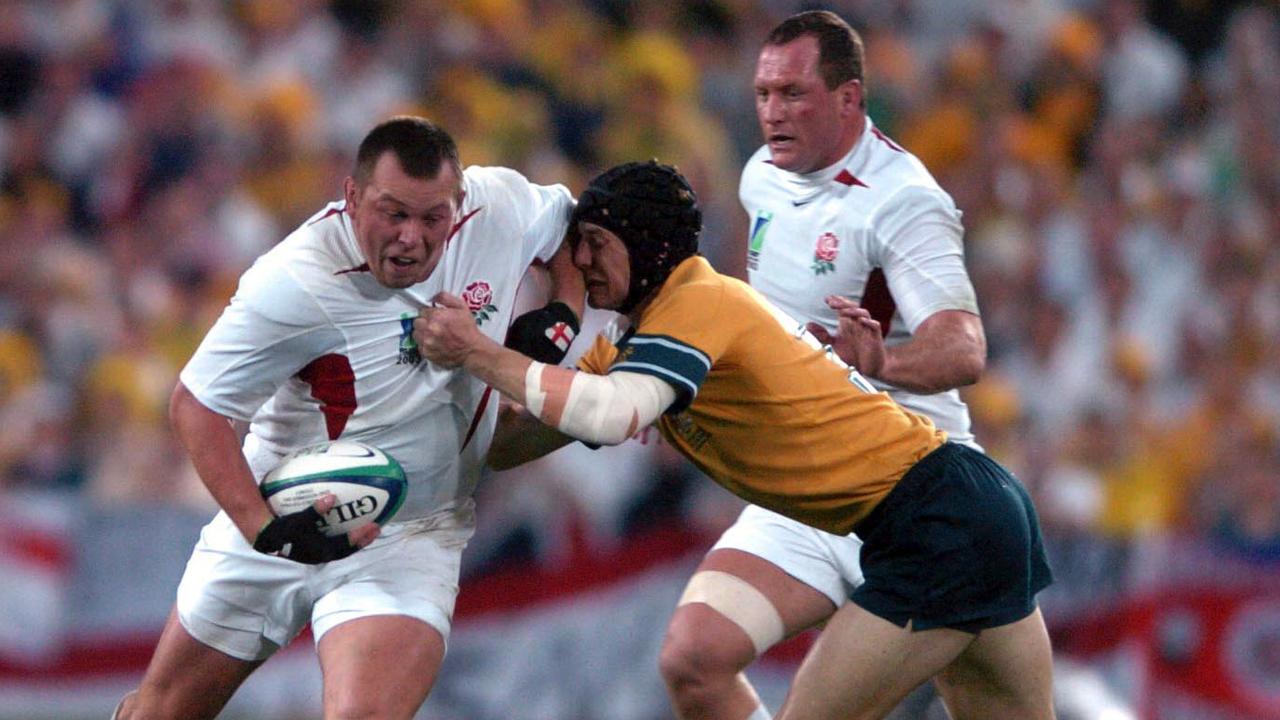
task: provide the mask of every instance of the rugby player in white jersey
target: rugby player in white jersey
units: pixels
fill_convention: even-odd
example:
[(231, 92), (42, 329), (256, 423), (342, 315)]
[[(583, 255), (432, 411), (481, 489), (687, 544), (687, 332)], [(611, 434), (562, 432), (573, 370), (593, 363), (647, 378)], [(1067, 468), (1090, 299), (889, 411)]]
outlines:
[[(565, 186), (537, 186), (509, 168), (461, 167), (453, 139), (443, 130), (422, 118), (398, 117), (376, 126), (360, 145), (353, 175), (344, 181), (344, 198), (317, 213), (247, 270), (231, 302), (182, 372), (170, 405), (175, 432), (222, 511), (204, 528), (177, 591), (177, 602), (140, 687), (117, 708), (118, 718), (213, 718), (252, 670), (310, 623), (322, 667), (325, 718), (410, 718), (426, 699), (443, 659), (458, 585), (460, 556), (474, 528), (472, 494), (494, 432), (498, 402), (484, 383), (422, 359), (412, 338), (412, 319), (442, 290), (465, 298), (481, 333), (501, 341), (507, 331), (519, 280), (534, 260), (547, 261), (558, 284), (556, 296), (573, 306), (535, 312), (535, 320), (582, 313), (583, 285), (561, 245), (574, 202)], [(286, 452), (337, 437), (365, 441), (398, 459), (409, 480), (408, 496), (394, 520), (380, 530), (371, 524), (334, 539), (319, 534), (314, 520), (334, 502), (330, 495), (302, 513), (275, 518), (261, 496), (256, 483)], [(242, 446), (231, 421), (250, 423)]]
[[(973, 289), (964, 267), (960, 215), (953, 202), (916, 158), (879, 131), (865, 113), (862, 39), (833, 12), (811, 11), (792, 16), (772, 30), (759, 55), (755, 76), (756, 108), (765, 143), (745, 164), (739, 197), (751, 220), (747, 267), (751, 284), (793, 317), (809, 320), (816, 335), (904, 407), (930, 417), (954, 441), (974, 446), (968, 413), (955, 388), (975, 382), (985, 367), (986, 344)], [(742, 671), (769, 647), (829, 618), (861, 581), (856, 536), (830, 535), (756, 506), (748, 506), (698, 566), (669, 624), (659, 664), (678, 716), (688, 719), (761, 720), (770, 716)], [(944, 673), (935, 680), (955, 717), (964, 719), (967, 705)], [(839, 330), (875, 319), (887, 336)], [(855, 335), (874, 340), (853, 342)]]

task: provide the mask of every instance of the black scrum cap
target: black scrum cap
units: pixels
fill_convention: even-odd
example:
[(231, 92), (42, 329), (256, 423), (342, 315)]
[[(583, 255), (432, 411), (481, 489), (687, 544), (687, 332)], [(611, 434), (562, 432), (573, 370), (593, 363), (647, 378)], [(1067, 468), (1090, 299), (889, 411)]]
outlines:
[(596, 177), (582, 193), (572, 219), (573, 228), (580, 220), (596, 224), (616, 233), (628, 249), (630, 268), (630, 290), (625, 302), (616, 311), (627, 313), (663, 283), (677, 264), (697, 253), (698, 237), (702, 228), (702, 218), (695, 193), (687, 181), (675, 168), (653, 160), (645, 163), (633, 162), (616, 166)]

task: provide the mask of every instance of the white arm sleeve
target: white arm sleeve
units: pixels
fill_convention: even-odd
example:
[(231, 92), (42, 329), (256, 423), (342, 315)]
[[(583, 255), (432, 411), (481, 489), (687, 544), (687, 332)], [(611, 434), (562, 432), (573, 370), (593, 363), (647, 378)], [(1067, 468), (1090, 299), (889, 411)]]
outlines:
[[(644, 374), (621, 371), (603, 375), (553, 368), (553, 372), (574, 372), (565, 399), (550, 398), (542, 383), (543, 371), (549, 366), (533, 361), (526, 372), (526, 406), (531, 412), (569, 436), (594, 444), (616, 445), (625, 441), (640, 429), (653, 423), (676, 399), (676, 389), (663, 380)], [(562, 407), (558, 414), (551, 408)]]
[(535, 257), (543, 261), (548, 260), (560, 246), (564, 238), (575, 203), (573, 196), (563, 184), (541, 185), (530, 182), (523, 174), (509, 168), (472, 166), (467, 170), (473, 202), (483, 205), (500, 205), (505, 213), (509, 213), (515, 232), (521, 235), (526, 266)]
[(235, 296), (211, 329), (180, 374), (181, 381), (202, 404), (220, 414), (247, 422), (287, 379), (313, 359), (342, 346), (342, 336), (327, 320), (319, 305), (294, 277), (267, 262), (260, 261), (245, 274)]
[(976, 297), (964, 264), (963, 235), (959, 212), (947, 195), (940, 190), (921, 187), (907, 187), (897, 193), (877, 211), (874, 223), (880, 258), (892, 295), (907, 326), (912, 332), (926, 319), (938, 311), (956, 309), (978, 314)]

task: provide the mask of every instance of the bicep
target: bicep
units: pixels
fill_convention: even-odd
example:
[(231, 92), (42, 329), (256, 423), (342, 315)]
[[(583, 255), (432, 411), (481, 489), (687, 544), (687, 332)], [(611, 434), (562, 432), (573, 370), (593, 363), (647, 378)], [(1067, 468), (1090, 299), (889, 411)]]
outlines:
[(311, 361), (343, 346), (341, 333), (332, 326), (315, 320), (322, 317), (318, 307), (298, 302), (298, 298), (292, 298), (293, 307), (314, 307), (311, 324), (300, 324), (292, 319), (275, 317), (262, 309), (259, 303), (233, 300), (206, 335), (201, 344), (180, 374), (181, 381), (201, 403), (217, 413), (239, 420), (250, 420), (257, 410), (289, 378)]
[(892, 211), (877, 216), (876, 231), (880, 246), (880, 262), (896, 305), (908, 328), (914, 335), (926, 320), (941, 311), (958, 310), (977, 315), (978, 311), (976, 296), (965, 266), (963, 248), (963, 229), (959, 221), (958, 212), (928, 193), (899, 203)]
[(179, 381), (171, 394), (169, 408), (170, 421), (174, 431), (186, 445), (189, 441), (211, 431), (216, 431), (224, 425), (234, 431), (232, 419), (209, 408), (196, 397), (183, 382)]
[(972, 382), (977, 380), (985, 368), (987, 348), (984, 329), (981, 319), (978, 315), (962, 310), (942, 310), (932, 314), (921, 323), (913, 335), (912, 343), (931, 350), (938, 358), (953, 366)]

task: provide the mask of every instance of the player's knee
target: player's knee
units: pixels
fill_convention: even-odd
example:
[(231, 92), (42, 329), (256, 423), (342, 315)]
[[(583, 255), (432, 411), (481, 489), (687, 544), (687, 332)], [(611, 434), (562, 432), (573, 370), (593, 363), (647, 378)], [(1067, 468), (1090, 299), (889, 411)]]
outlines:
[(413, 709), (405, 709), (401, 700), (392, 693), (381, 695), (370, 693), (344, 693), (339, 696), (326, 698), (325, 720), (345, 720), (398, 719), (409, 720), (413, 714)]
[(167, 720), (173, 718), (181, 718), (194, 720), (213, 719), (221, 709), (222, 703), (208, 701), (204, 702), (190, 702), (173, 692), (167, 692), (153, 683), (128, 693), (123, 697), (110, 720)]
[(723, 635), (699, 631), (699, 623), (689, 621), (688, 613), (678, 610), (669, 628), (659, 655), (659, 670), (666, 683), (674, 689), (707, 685), (730, 679), (747, 667), (756, 655), (748, 643), (730, 643)]
[(348, 695), (327, 704), (325, 715), (326, 720), (363, 720), (371, 718), (381, 717), (378, 713), (379, 709), (371, 698)]

